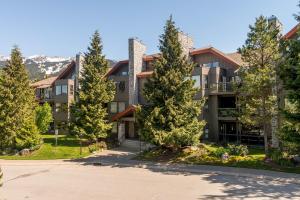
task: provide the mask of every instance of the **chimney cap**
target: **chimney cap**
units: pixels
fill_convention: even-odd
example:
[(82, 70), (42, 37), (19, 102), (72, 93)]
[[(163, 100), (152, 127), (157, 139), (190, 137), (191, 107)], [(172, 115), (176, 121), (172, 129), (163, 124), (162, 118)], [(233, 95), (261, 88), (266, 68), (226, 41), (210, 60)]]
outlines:
[(144, 45), (145, 45), (142, 40), (141, 40), (137, 37), (131, 37), (130, 36), (129, 41), (133, 40), (138, 42)]

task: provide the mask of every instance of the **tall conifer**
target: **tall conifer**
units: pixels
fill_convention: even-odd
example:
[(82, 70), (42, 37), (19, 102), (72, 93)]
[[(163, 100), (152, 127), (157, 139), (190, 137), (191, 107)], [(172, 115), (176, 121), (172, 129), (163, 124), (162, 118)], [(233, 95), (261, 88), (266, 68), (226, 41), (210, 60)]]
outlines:
[(276, 83), (276, 65), (280, 56), (279, 51), (279, 43), (278, 38), (279, 30), (269, 23), (265, 17), (261, 16), (256, 19), (254, 26), (250, 25), (250, 32), (248, 33), (248, 37), (244, 45), (239, 50), (245, 65), (240, 68), (240, 75), (242, 82), (239, 92), (241, 93), (240, 98), (240, 102), (242, 107), (241, 111), (240, 119), (243, 124), (257, 127), (262, 130), (264, 135), (265, 150), (267, 153), (269, 143), (268, 138), (271, 128), (270, 126), (272, 117), (277, 113), (278, 108), (276, 102), (277, 100), (276, 93), (274, 93), (274, 87)]
[(193, 70), (195, 66), (183, 53), (182, 47), (179, 41), (179, 32), (175, 25), (175, 24), (171, 17), (167, 21), (164, 30), (164, 34), (161, 36), (159, 50), (160, 48), (161, 55), (154, 63), (154, 71), (153, 75), (146, 84), (144, 90), (144, 94), (149, 104), (148, 106), (138, 107), (138, 121), (141, 127), (141, 135), (143, 139), (157, 145), (172, 148), (176, 148), (184, 146), (199, 144), (200, 137), (205, 123), (199, 120), (198, 118), (201, 112), (203, 101), (198, 101), (192, 100), (199, 88), (194, 88), (194, 82), (191, 78)]
[(93, 36), (89, 47), (85, 55), (81, 77), (79, 80), (80, 86), (77, 99), (73, 108), (73, 130), (79, 135), (81, 135), (91, 140), (97, 141), (97, 139), (107, 137), (107, 132), (111, 129), (111, 125), (108, 121), (107, 116), (107, 104), (113, 100), (115, 92), (115, 87), (114, 83), (105, 76), (108, 70), (108, 63), (105, 57), (102, 53), (102, 46), (100, 37), (98, 31), (96, 31)]
[(20, 50), (16, 47), (13, 47), (11, 54), (11, 59), (7, 61), (5, 66), (1, 73), (0, 82), (0, 149), (3, 151), (7, 151), (15, 149), (30, 148), (40, 143), (40, 136), (37, 128), (35, 124), (35, 113), (34, 109), (36, 105), (34, 92), (30, 85), (30, 81), (22, 59)]
[[(286, 91), (286, 106), (283, 112), (284, 113), (285, 121), (279, 136), (281, 140), (283, 146), (285, 150), (287, 150), (292, 154), (300, 154), (300, 41), (297, 37), (300, 35), (300, 31), (298, 27), (298, 32), (296, 38), (283, 41), (282, 49), (283, 53), (279, 70), (280, 77), (283, 83), (284, 88)], [(296, 18), (300, 23), (300, 18), (297, 14)]]

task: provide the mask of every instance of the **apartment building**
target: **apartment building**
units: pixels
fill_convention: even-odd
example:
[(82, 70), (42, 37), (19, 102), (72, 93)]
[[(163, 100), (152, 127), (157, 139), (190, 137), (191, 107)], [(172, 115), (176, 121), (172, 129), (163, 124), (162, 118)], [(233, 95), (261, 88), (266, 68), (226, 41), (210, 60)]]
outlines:
[[(217, 142), (239, 142), (252, 145), (263, 145), (263, 133), (250, 127), (243, 126), (237, 119), (238, 100), (232, 86), (235, 81), (239, 80), (238, 75), (238, 70), (242, 63), (241, 56), (237, 53), (225, 53), (211, 46), (200, 48), (194, 48), (192, 38), (186, 34), (180, 32), (179, 39), (182, 45), (183, 51), (196, 65), (191, 77), (195, 80), (195, 86), (201, 89), (194, 98), (196, 99), (205, 98), (206, 102), (199, 119), (203, 119), (207, 122), (202, 139)], [(128, 41), (128, 59), (117, 62), (107, 73), (108, 78), (114, 81), (116, 85), (116, 94), (113, 101), (108, 106), (109, 119), (113, 122), (112, 136), (122, 142), (127, 139), (138, 139), (139, 132), (135, 117), (135, 108), (137, 104), (144, 105), (148, 103), (143, 95), (143, 91), (144, 85), (152, 75), (153, 71), (153, 62), (160, 54), (146, 55), (146, 45), (136, 38), (130, 38)], [(56, 77), (49, 78), (32, 84), (36, 89), (36, 95), (40, 102), (49, 102), (53, 109), (53, 114), (55, 122), (53, 127), (62, 129), (60, 126), (66, 125), (70, 120), (70, 106), (74, 99), (74, 92), (78, 87), (78, 79), (82, 66), (82, 55), (77, 55), (74, 61)], [(295, 37), (297, 28), (294, 28), (285, 35), (286, 39)]]

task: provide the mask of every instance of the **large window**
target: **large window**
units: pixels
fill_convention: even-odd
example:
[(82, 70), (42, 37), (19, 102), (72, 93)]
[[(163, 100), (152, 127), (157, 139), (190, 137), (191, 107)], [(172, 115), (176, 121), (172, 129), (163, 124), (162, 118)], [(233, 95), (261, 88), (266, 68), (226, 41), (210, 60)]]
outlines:
[(123, 112), (125, 109), (125, 102), (118, 102), (118, 112)]
[(111, 102), (110, 105), (110, 112), (113, 113), (117, 113), (117, 102)]
[(62, 94), (67, 94), (68, 92), (68, 87), (69, 86), (65, 85), (60, 86), (62, 87)]
[(56, 95), (61, 95), (62, 91), (61, 89), (61, 85), (57, 85), (56, 88)]
[(68, 94), (68, 86), (66, 85), (56, 85), (56, 95), (67, 94)]
[(195, 80), (194, 87), (201, 87), (200, 80), (200, 75), (195, 75), (197, 76), (192, 76), (192, 79)]

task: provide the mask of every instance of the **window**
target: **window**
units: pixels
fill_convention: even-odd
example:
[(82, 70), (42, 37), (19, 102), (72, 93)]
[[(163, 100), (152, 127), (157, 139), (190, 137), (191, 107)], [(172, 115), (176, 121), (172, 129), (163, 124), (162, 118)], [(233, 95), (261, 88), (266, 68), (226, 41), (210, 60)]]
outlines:
[(112, 124), (112, 128), (111, 132), (113, 133), (117, 133), (118, 131), (118, 123), (117, 122), (113, 122)]
[(68, 87), (69, 86), (65, 85), (60, 86), (62, 87), (62, 94), (67, 94), (68, 92)]
[(213, 62), (212, 65), (212, 67), (218, 67), (219, 66), (219, 62)]
[(60, 112), (61, 108), (61, 103), (56, 103), (55, 106), (55, 110), (56, 112)]
[(121, 74), (123, 76), (127, 76), (128, 74), (128, 72), (126, 71), (122, 71)]
[(113, 113), (117, 113), (117, 102), (111, 102), (110, 105), (110, 112)]
[(118, 102), (118, 112), (121, 112), (125, 110), (125, 102)]
[(51, 90), (53, 89), (49, 88), (46, 88), (45, 93), (45, 98), (49, 99), (51, 96)]
[(200, 80), (200, 75), (195, 75), (197, 76), (192, 76), (192, 80), (195, 80), (194, 87), (201, 87)]
[(204, 75), (204, 86), (207, 90), (208, 86), (208, 75)]
[(56, 95), (61, 95), (62, 91), (61, 85), (57, 85), (56, 88)]
[(70, 85), (70, 94), (73, 95), (74, 95), (74, 86), (72, 85)]

